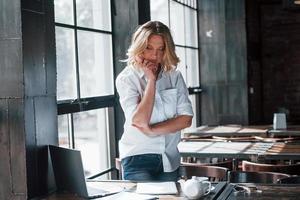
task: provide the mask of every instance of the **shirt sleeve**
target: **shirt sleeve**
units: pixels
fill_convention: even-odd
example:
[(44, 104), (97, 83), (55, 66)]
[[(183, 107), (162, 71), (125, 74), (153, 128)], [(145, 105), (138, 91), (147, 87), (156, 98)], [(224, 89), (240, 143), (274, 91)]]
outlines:
[(191, 102), (189, 98), (188, 90), (182, 75), (180, 71), (178, 70), (177, 69), (176, 83), (176, 87), (178, 91), (177, 94), (177, 115), (187, 115), (194, 116)]
[(140, 97), (140, 95), (137, 89), (137, 87), (131, 79), (130, 81), (130, 77), (125, 76), (121, 76), (116, 78), (116, 85), (117, 91), (119, 95), (119, 101), (120, 103), (126, 118), (129, 122), (130, 124), (132, 119), (133, 114), (137, 107)]

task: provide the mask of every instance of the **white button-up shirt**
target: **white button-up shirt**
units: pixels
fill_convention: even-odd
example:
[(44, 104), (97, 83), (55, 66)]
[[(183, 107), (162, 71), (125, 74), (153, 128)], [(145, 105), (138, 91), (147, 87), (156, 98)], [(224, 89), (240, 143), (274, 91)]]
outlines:
[[(147, 82), (147, 80), (142, 69), (138, 69), (128, 65), (118, 76), (116, 80), (116, 86), (120, 99), (120, 103), (124, 112), (126, 120), (124, 126), (124, 132), (119, 142), (120, 159), (122, 159), (129, 156), (152, 153), (162, 155), (164, 170), (166, 172), (171, 172), (177, 169), (180, 163), (180, 155), (177, 146), (180, 140), (180, 131), (165, 135), (155, 136), (148, 136), (132, 125), (132, 118), (134, 113), (141, 98), (143, 98)], [(156, 83), (155, 101), (150, 121), (150, 124), (154, 124), (181, 115), (186, 115), (193, 116), (193, 113), (191, 103), (188, 97), (188, 91), (183, 78), (179, 70), (173, 70), (166, 72), (162, 70), (159, 74)]]

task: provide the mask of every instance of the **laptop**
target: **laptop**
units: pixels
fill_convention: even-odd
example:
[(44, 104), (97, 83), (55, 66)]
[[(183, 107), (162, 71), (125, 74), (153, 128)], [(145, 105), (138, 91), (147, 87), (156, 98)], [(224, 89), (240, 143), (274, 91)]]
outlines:
[(102, 197), (116, 193), (115, 191), (114, 193), (98, 188), (92, 187), (87, 184), (92, 184), (92, 182), (88, 182), (85, 178), (81, 155), (80, 151), (72, 149), (68, 149), (66, 148), (49, 145), (50, 154), (54, 173), (56, 185), (58, 191), (66, 191), (78, 194), (80, 196), (85, 198), (89, 198), (89, 199)]

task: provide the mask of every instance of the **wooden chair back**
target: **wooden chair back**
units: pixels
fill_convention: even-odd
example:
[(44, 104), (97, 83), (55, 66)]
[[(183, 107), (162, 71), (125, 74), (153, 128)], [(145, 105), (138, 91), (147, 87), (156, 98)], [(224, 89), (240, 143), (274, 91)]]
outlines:
[(284, 165), (277, 165), (256, 163), (247, 161), (242, 161), (242, 171), (246, 171), (263, 172), (276, 172), (288, 174), (293, 175), (300, 175), (300, 164)]
[(215, 166), (222, 167), (226, 168), (231, 171), (233, 170), (233, 160), (227, 160), (225, 161), (213, 163), (193, 163), (185, 162), (181, 162), (181, 165), (186, 166), (200, 166), (198, 165), (207, 166)]
[(278, 183), (283, 184), (300, 184), (300, 176), (290, 176), (292, 177), (283, 178), (278, 181)]
[(290, 175), (282, 173), (268, 172), (254, 172), (236, 171), (232, 171), (228, 173), (228, 181), (231, 183), (256, 183), (273, 184), (277, 184), (280, 179), (290, 177)]
[(118, 177), (121, 181), (123, 176), (122, 170), (123, 171), (122, 169), (121, 160), (120, 158), (115, 158), (115, 166), (118, 171)]
[(196, 165), (194, 162), (194, 165), (181, 165), (181, 176), (186, 179), (190, 179), (193, 176), (204, 177), (208, 177), (209, 181), (216, 182), (221, 181), (225, 181), (227, 178), (228, 168), (220, 167), (216, 166), (212, 166)]

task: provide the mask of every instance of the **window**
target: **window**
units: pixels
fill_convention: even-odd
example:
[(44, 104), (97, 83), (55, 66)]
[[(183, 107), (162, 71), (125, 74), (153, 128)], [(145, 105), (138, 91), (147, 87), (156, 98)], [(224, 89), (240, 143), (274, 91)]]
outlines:
[(57, 57), (57, 92), (59, 139), (59, 145), (80, 150), (81, 150), (84, 168), (86, 176), (92, 175), (105, 170), (110, 167), (110, 147), (109, 126), (108, 120), (111, 116), (115, 102), (113, 68), (113, 60), (112, 39), (111, 4), (110, 0), (55, 0), (56, 47)]
[[(176, 52), (180, 59), (180, 63), (178, 64), (178, 68), (181, 72), (185, 80), (188, 87), (193, 91), (193, 89), (199, 89), (200, 80), (199, 77), (199, 54), (198, 35), (198, 31), (197, 0), (151, 0), (150, 2), (151, 16), (151, 20), (157, 20), (162, 22), (169, 26), (176, 46)], [(199, 112), (197, 112), (197, 100), (196, 95), (190, 95), (190, 99), (192, 103), (195, 115), (193, 119), (193, 127), (197, 126)]]

